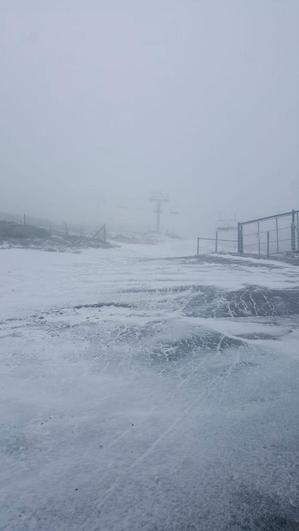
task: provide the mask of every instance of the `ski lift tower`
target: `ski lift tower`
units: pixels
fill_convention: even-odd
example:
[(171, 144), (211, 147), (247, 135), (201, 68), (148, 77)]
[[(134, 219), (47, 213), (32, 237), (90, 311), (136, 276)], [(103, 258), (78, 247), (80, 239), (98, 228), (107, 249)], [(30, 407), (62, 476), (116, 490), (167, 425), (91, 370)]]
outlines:
[(150, 200), (155, 203), (155, 208), (154, 212), (156, 215), (156, 231), (159, 235), (161, 227), (160, 222), (161, 222), (162, 206), (163, 203), (169, 202), (168, 196), (166, 194), (160, 193), (156, 193), (151, 195)]

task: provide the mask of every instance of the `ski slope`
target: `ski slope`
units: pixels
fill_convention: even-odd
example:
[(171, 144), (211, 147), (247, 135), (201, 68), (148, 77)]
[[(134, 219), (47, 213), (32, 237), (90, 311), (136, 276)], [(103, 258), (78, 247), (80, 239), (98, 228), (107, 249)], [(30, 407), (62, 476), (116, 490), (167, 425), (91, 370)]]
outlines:
[(172, 530), (297, 529), (299, 524), (298, 501), (298, 477), (299, 279), (297, 267), (282, 263), (217, 255), (194, 258), (194, 242), (177, 240), (154, 245), (123, 245), (115, 249), (85, 251), (81, 253), (56, 253), (19, 249), (3, 249), (0, 253), (0, 354), (1, 358), (0, 495), (0, 529), (13, 531)]

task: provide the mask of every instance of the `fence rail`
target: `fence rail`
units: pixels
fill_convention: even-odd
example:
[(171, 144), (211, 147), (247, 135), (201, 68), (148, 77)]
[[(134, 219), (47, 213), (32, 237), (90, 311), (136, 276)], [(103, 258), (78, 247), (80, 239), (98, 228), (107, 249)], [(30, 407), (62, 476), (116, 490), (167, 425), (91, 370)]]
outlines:
[(299, 210), (293, 210), (282, 213), (253, 219), (237, 223), (235, 227), (228, 228), (233, 231), (232, 235), (237, 237), (231, 239), (219, 237), (221, 233), (225, 228), (217, 227), (215, 238), (197, 237), (197, 255), (208, 252), (232, 252), (244, 255), (266, 256), (268, 257), (291, 253), (299, 253)]
[(238, 223), (238, 254), (255, 254), (259, 256), (268, 256), (289, 253), (299, 252), (299, 210), (293, 210), (283, 213), (245, 221)]
[[(214, 253), (223, 252), (235, 252), (237, 245), (237, 240), (233, 239), (219, 238), (217, 231), (215, 238), (199, 237), (197, 239), (197, 253), (196, 251), (197, 256), (209, 252), (216, 252)], [(202, 247), (202, 242), (204, 245), (204, 250)]]
[(107, 233), (105, 224), (99, 228), (95, 226), (84, 226), (82, 225), (64, 222), (59, 223), (50, 221), (51, 220), (30, 216), (26, 214), (20, 215), (12, 214), (4, 212), (0, 212), (0, 221), (12, 222), (23, 225), (31, 225), (35, 227), (47, 230), (50, 236), (70, 237), (91, 238), (101, 241), (106, 242), (107, 238)]

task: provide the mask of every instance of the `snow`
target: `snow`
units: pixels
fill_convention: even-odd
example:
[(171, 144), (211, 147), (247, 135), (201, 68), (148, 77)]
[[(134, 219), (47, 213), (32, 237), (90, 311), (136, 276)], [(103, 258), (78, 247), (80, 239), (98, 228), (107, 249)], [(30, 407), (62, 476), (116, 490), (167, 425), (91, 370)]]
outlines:
[[(127, 245), (107, 250), (89, 250), (79, 253), (54, 253), (17, 249), (2, 249), (0, 255), (1, 425), (0, 429), (1, 479), (0, 529), (19, 531), (112, 530), (295, 529), (299, 522), (297, 485), (298, 477), (298, 356), (299, 323), (294, 304), (287, 312), (278, 297), (296, 293), (299, 283), (297, 267), (283, 263), (221, 256), (194, 258), (194, 242), (178, 240), (157, 245)], [(239, 317), (236, 304), (230, 316), (224, 317), (220, 311), (227, 303), (226, 295), (236, 291), (241, 310), (249, 314)], [(211, 316), (202, 315), (203, 303), (208, 312), (214, 304)]]

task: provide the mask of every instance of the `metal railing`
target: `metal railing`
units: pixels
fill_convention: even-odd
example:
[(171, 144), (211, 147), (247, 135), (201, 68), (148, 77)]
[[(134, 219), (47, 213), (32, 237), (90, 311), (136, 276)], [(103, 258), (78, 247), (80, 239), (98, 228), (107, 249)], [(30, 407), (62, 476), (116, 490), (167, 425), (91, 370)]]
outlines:
[(196, 253), (198, 257), (201, 254), (205, 254), (213, 252), (216, 253), (221, 253), (225, 252), (227, 253), (236, 252), (237, 240), (235, 239), (220, 238), (217, 230), (215, 238), (197, 237), (197, 246)]
[(219, 237), (224, 229), (218, 227), (214, 238), (198, 237), (196, 253), (197, 255), (215, 252), (237, 253), (241, 255), (245, 255), (264, 256), (268, 257), (276, 255), (295, 253), (299, 253), (299, 210), (292, 210), (287, 212), (249, 220), (238, 223), (235, 230), (231, 227), (234, 237), (237, 232), (236, 240), (233, 236), (232, 239)]
[(65, 237), (92, 238), (101, 241), (106, 242), (107, 238), (107, 233), (105, 224), (99, 228), (95, 226), (84, 226), (82, 225), (64, 222), (58, 223), (46, 219), (30, 216), (26, 214), (20, 215), (13, 214), (4, 212), (0, 212), (0, 221), (5, 221), (12, 222), (23, 225), (31, 225), (35, 227), (45, 229), (49, 234), (51, 236)]
[(265, 256), (269, 257), (275, 255), (298, 252), (299, 250), (299, 210), (294, 210), (283, 213), (250, 220), (238, 223), (238, 254), (252, 254), (260, 256)]

